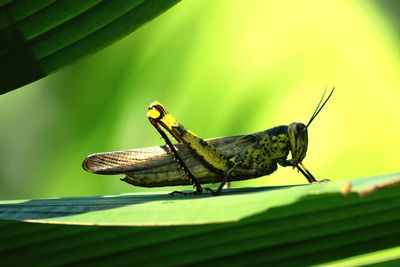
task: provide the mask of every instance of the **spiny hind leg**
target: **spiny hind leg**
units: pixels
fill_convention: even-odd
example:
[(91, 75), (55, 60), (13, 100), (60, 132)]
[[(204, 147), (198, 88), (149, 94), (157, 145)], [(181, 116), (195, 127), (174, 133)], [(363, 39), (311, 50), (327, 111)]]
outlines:
[[(160, 134), (165, 141), (168, 147), (173, 154), (179, 166), (188, 180), (188, 182), (194, 186), (195, 190), (192, 194), (200, 194), (203, 190), (200, 184), (186, 165), (180, 156), (175, 148), (166, 134), (158, 124), (156, 121), (154, 121), (150, 120), (150, 121)], [(175, 191), (170, 194), (171, 195), (172, 195), (181, 191)]]
[(154, 102), (149, 107), (147, 115), (150, 121), (164, 139), (168, 146), (175, 156), (180, 166), (184, 171), (190, 183), (193, 184), (196, 189), (193, 194), (198, 194), (202, 193), (203, 189), (198, 181), (187, 167), (181, 158), (164, 131), (163, 128), (167, 131), (179, 142), (183, 143), (194, 153), (196, 157), (200, 159), (205, 166), (218, 173), (226, 173), (230, 168), (231, 162), (227, 159), (213, 146), (209, 144), (204, 140), (188, 130), (173, 117), (160, 102)]
[(218, 173), (226, 173), (231, 166), (230, 161), (225, 157), (213, 146), (206, 141), (187, 129), (168, 112), (162, 104), (158, 102), (155, 102), (150, 105), (147, 115), (152, 124), (157, 124), (160, 129), (160, 125), (166, 130), (179, 142), (183, 143), (192, 151), (195, 156), (203, 162), (205, 166)]
[[(191, 184), (196, 188), (193, 194), (200, 194), (203, 190), (200, 184), (191, 172), (182, 159), (173, 145), (171, 141), (166, 134), (163, 129), (163, 128), (169, 131), (169, 128), (162, 123), (160, 123), (160, 118), (164, 117), (163, 112), (168, 114), (166, 110), (161, 106), (162, 105), (158, 103), (162, 108), (156, 109), (151, 105), (147, 114), (150, 122), (156, 129), (162, 137), (166, 143), (168, 147), (173, 154), (179, 166), (183, 171), (189, 182)], [(186, 195), (186, 193), (179, 191), (175, 191), (169, 194), (173, 195), (177, 193), (181, 193)], [(177, 141), (181, 143), (181, 140), (174, 136)]]

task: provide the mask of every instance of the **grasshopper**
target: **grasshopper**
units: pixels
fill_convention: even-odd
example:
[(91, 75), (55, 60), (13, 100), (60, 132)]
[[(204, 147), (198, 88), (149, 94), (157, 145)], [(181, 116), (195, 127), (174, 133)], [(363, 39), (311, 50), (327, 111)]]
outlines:
[[(304, 166), (302, 162), (306, 155), (308, 144), (308, 134), (307, 129), (325, 105), (333, 93), (334, 87), (324, 102), (325, 91), (307, 125), (299, 122), (295, 122), (288, 125), (279, 126), (259, 132), (250, 134), (217, 138), (204, 140), (185, 128), (181, 123), (172, 116), (160, 102), (152, 102), (148, 109), (147, 116), (150, 122), (160, 134), (167, 144), (162, 146), (143, 148), (93, 154), (88, 156), (83, 163), (83, 168), (90, 172), (100, 174), (126, 174), (122, 180), (135, 186), (150, 187), (185, 185), (192, 184), (195, 190), (190, 193), (175, 191), (171, 193), (198, 194), (208, 190), (212, 195), (219, 195), (226, 182), (250, 179), (270, 174), (277, 170), (278, 165), (285, 167), (290, 166), (299, 170), (311, 184), (318, 181), (313, 176)], [(220, 183), (219, 187), (215, 190), (208, 188), (203, 188), (200, 184), (215, 183)], [(172, 143), (165, 130), (177, 140), (177, 145)], [(287, 159), (290, 151), (291, 158)]]

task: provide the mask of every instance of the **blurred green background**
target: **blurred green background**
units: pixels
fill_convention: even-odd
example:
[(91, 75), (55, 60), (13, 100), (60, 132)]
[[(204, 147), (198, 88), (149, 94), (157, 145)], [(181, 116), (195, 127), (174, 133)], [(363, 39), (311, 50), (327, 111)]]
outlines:
[[(138, 191), (171, 190), (170, 188), (149, 189), (134, 187), (120, 181), (121, 176), (103, 176), (87, 173), (81, 167), (82, 160), (90, 153), (158, 145), (163, 145), (162, 141), (145, 116), (148, 104), (155, 100), (161, 101), (185, 126), (204, 138), (251, 133), (296, 121), (307, 122), (324, 90), (336, 86), (336, 91), (329, 102), (309, 129), (309, 148), (304, 163), (317, 178), (342, 179), (399, 172), (398, 139), (400, 132), (400, 80), (399, 19), (395, 1), (222, 1), (183, 1), (134, 33), (75, 65), (25, 87), (0, 96), (0, 199), (112, 194)], [(277, 172), (267, 177), (231, 184), (235, 187), (306, 183), (305, 177), (290, 168), (279, 168)]]

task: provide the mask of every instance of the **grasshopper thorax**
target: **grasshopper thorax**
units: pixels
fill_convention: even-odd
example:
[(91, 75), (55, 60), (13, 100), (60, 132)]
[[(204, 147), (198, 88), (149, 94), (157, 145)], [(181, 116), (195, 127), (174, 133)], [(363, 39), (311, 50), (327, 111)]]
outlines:
[(292, 160), (294, 164), (301, 163), (302, 161), (305, 157), (307, 152), (308, 144), (308, 136), (307, 127), (303, 123), (296, 122), (292, 123), (288, 126), (288, 136), (290, 144), (290, 148), (292, 156)]

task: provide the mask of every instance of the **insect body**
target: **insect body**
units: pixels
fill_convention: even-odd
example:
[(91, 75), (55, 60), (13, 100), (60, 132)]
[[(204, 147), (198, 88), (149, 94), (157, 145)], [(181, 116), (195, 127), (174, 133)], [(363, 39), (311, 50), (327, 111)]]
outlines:
[[(123, 174), (127, 175), (122, 180), (133, 185), (148, 187), (169, 186), (193, 184), (195, 189), (194, 193), (201, 193), (203, 189), (201, 184), (210, 183), (221, 183), (215, 191), (209, 188), (204, 188), (214, 195), (218, 195), (227, 181), (245, 180), (271, 174), (277, 169), (278, 164), (284, 167), (289, 166), (297, 168), (307, 179), (309, 183), (318, 182), (309, 171), (303, 166), (302, 162), (306, 155), (308, 144), (307, 128), (322, 109), (332, 94), (333, 90), (322, 104), (323, 96), (307, 125), (295, 122), (287, 126), (279, 126), (261, 132), (245, 135), (226, 137), (204, 140), (188, 130), (169, 113), (161, 103), (155, 102), (150, 105), (147, 114), (148, 119), (166, 141), (166, 146), (144, 148), (93, 154), (88, 156), (83, 163), (83, 168), (90, 172), (102, 174)], [(168, 131), (179, 143), (173, 145), (164, 130)], [(287, 159), (290, 151), (291, 158)]]

